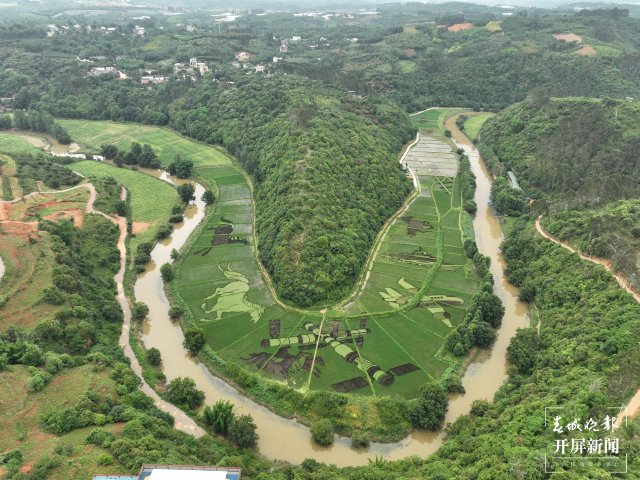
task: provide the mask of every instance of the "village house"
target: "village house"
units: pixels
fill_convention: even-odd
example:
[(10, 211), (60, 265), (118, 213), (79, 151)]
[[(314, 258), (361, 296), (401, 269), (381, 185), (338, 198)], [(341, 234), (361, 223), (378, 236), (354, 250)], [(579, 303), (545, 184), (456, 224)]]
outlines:
[(266, 67), (263, 65), (257, 65), (255, 68), (255, 73), (264, 73)]
[(155, 85), (166, 82), (167, 81), (167, 77), (165, 76), (153, 75), (151, 76), (142, 76), (140, 81), (141, 85), (148, 85), (152, 84)]
[(138, 474), (130, 475), (94, 475), (92, 480), (176, 480), (180, 479), (185, 480), (241, 480), (241, 469), (236, 467), (201, 466), (179, 465), (165, 465), (143, 464)]
[(197, 69), (200, 73), (202, 76), (205, 73), (209, 71), (209, 69), (205, 62), (197, 62), (197, 58), (193, 57), (195, 58), (190, 58), (190, 67)]
[(146, 28), (135, 25), (133, 29), (133, 35), (136, 36), (140, 36), (140, 37), (144, 36), (145, 33), (145, 29)]
[(243, 62), (247, 61), (251, 58), (252, 54), (249, 54), (251, 53), (244, 51), (240, 51), (242, 52), (238, 52), (235, 56), (238, 61)]
[(119, 73), (116, 68), (112, 66), (107, 66), (109, 67), (93, 67), (88, 73), (89, 76), (97, 77), (107, 75), (114, 75), (112, 76), (118, 75), (119, 77)]

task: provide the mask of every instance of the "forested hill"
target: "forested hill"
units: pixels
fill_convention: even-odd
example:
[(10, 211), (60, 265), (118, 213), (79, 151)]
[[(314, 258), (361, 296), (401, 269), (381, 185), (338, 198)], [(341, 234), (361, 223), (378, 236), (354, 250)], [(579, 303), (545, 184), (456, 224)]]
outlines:
[(614, 202), (604, 205), (586, 209), (549, 212), (542, 220), (542, 224), (547, 231), (564, 241), (568, 242), (585, 254), (611, 260), (614, 270), (622, 274), (634, 289), (640, 290), (640, 199), (635, 199)]
[(273, 277), (278, 293), (284, 298), (304, 306), (341, 297), (351, 288), (382, 224), (400, 206), (411, 188), (399, 165), (398, 156), (403, 144), (412, 138), (415, 132), (406, 115), (390, 105), (374, 105), (308, 80), (289, 77), (250, 82), (232, 89), (219, 88), (214, 85), (197, 91), (174, 104), (170, 115), (172, 127), (196, 139), (224, 145), (243, 165), (256, 181), (256, 217), (261, 259)]
[(485, 159), (496, 173), (505, 173), (508, 169), (515, 173), (521, 186), (533, 197), (544, 196), (554, 204), (561, 207), (596, 204), (618, 199), (637, 197), (640, 192), (640, 130), (638, 126), (640, 119), (640, 102), (623, 100), (570, 98), (566, 99), (550, 99), (537, 92), (524, 101), (508, 108), (486, 123), (481, 130), (479, 147)]

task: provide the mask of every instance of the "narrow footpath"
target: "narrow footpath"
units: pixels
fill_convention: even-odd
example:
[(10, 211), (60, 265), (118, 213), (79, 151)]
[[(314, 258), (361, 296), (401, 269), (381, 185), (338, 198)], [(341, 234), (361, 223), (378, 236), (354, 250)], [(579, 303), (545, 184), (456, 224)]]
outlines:
[[(121, 335), (118, 344), (123, 348), (125, 356), (130, 360), (132, 369), (141, 382), (139, 389), (152, 399), (158, 408), (174, 417), (175, 421), (174, 428), (197, 437), (203, 436), (205, 432), (195, 421), (180, 409), (161, 398), (144, 380), (142, 374), (142, 369), (137, 358), (134, 353), (129, 342), (129, 333), (131, 326), (131, 312), (129, 303), (124, 291), (123, 283), (126, 266), (126, 252), (127, 222), (125, 217), (113, 217), (95, 209), (94, 205), (97, 195), (95, 187), (92, 183), (86, 182), (64, 190), (35, 192), (31, 193), (10, 201), (0, 201), (0, 223), (8, 223), (37, 224), (37, 222), (23, 222), (7, 220), (1, 215), (4, 213), (3, 204), (15, 203), (39, 194), (53, 194), (67, 192), (79, 188), (86, 188), (89, 192), (89, 196), (85, 210), (86, 214), (98, 214), (118, 226), (120, 233), (117, 245), (120, 253), (120, 268), (114, 277), (117, 287), (117, 299), (122, 309), (124, 317)], [(127, 191), (123, 187), (119, 198), (124, 201), (127, 197)], [(1, 272), (4, 273), (4, 265)]]

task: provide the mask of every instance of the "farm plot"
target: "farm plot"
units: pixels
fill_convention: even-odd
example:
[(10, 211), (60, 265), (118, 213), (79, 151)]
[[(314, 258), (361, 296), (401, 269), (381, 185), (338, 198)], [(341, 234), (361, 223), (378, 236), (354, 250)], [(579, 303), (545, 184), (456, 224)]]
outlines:
[(34, 222), (40, 219), (55, 221), (66, 219), (71, 220), (76, 227), (81, 227), (83, 222), (84, 214), (89, 195), (85, 188), (80, 188), (69, 191), (57, 193), (42, 193), (30, 196), (14, 203), (4, 205), (4, 215), (7, 220), (18, 222)]
[[(274, 299), (257, 262), (252, 191), (243, 171), (226, 158), (220, 162), (215, 149), (195, 144), (209, 152), (208, 156), (180, 151), (183, 156), (194, 155), (196, 166), (194, 176), (204, 185), (216, 191), (216, 200), (205, 220), (181, 254), (176, 267), (175, 287), (199, 326), (203, 327), (208, 342), (221, 357), (250, 371), (300, 390), (319, 389), (363, 395), (399, 395), (412, 398), (425, 381), (439, 378), (448, 366), (448, 360), (437, 353), (454, 326), (461, 322), (476, 284), (463, 251), (462, 214), (456, 159), (448, 145), (434, 136), (428, 137), (406, 159), (420, 181), (421, 191), (408, 208), (391, 225), (371, 265), (366, 284), (357, 297), (343, 309), (330, 310), (330, 314), (313, 311), (304, 311), (283, 305)], [(177, 198), (171, 187), (155, 179), (127, 169), (119, 169), (97, 162), (83, 161), (73, 167), (87, 176), (111, 176), (130, 190), (134, 220), (156, 225), (166, 219)], [(94, 148), (107, 141), (126, 147), (130, 141), (147, 142), (159, 150), (169, 132), (159, 129), (125, 126), (103, 122), (80, 122), (64, 121), (64, 125), (78, 142)], [(172, 147), (166, 145), (163, 162), (171, 161), (167, 156)], [(433, 118), (438, 122), (445, 111)], [(159, 196), (159, 189), (170, 189)], [(179, 142), (189, 142), (177, 136)]]
[(470, 116), (465, 120), (464, 124), (464, 129), (467, 135), (473, 140), (477, 138), (479, 134), (481, 128), (484, 123), (490, 118), (496, 115), (492, 113), (481, 113)]
[[(455, 326), (461, 323), (478, 283), (463, 249), (465, 213), (461, 210), (460, 185), (457, 175), (457, 160), (449, 145), (436, 137), (423, 137), (424, 142), (416, 145), (406, 157), (407, 164), (417, 175), (421, 189), (420, 194), (389, 228), (370, 267), (366, 283), (355, 299), (345, 306), (348, 324), (359, 318), (367, 330), (360, 339), (356, 339), (357, 355), (366, 371), (380, 369), (379, 379), (360, 375), (365, 381), (340, 383), (340, 388), (350, 388), (354, 393), (395, 394), (410, 397), (415, 396), (420, 385), (429, 379), (438, 379), (450, 363), (437, 352)], [(446, 174), (432, 175), (436, 169), (424, 167), (438, 162), (438, 171)], [(326, 387), (322, 380), (314, 378), (312, 385)]]
[(42, 150), (35, 146), (26, 139), (13, 133), (4, 132), (0, 132), (0, 152), (5, 154), (22, 153), (42, 153)]
[(145, 143), (152, 145), (164, 167), (172, 162), (176, 154), (179, 154), (182, 158), (192, 160), (196, 166), (231, 165), (231, 160), (212, 146), (203, 144), (187, 139), (172, 131), (167, 129), (136, 124), (118, 123), (102, 121), (64, 120), (57, 120), (68, 132), (75, 142), (97, 151), (102, 143), (110, 143), (115, 145), (120, 149), (128, 150), (132, 142)]
[(108, 164), (94, 161), (81, 161), (69, 167), (87, 176), (104, 177), (109, 176), (114, 178), (129, 191), (131, 198), (132, 217), (134, 222), (139, 222), (136, 236), (131, 238), (131, 249), (133, 252), (140, 243), (152, 241), (159, 225), (166, 223), (171, 214), (172, 207), (180, 203), (176, 190), (169, 184), (145, 174), (124, 168), (118, 168)]
[(430, 109), (411, 116), (410, 118), (415, 127), (422, 131), (425, 130), (431, 130), (436, 132), (440, 132), (443, 129), (445, 118), (461, 111), (460, 109), (446, 108), (433, 108), (435, 109)]

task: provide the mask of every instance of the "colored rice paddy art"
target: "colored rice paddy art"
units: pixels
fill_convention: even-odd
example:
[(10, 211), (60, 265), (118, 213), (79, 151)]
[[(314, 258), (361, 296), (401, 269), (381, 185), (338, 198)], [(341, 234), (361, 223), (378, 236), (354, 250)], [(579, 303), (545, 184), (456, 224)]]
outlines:
[(264, 307), (248, 300), (247, 297), (250, 287), (248, 279), (241, 273), (232, 271), (228, 265), (226, 270), (219, 265), (218, 268), (230, 282), (222, 287), (218, 287), (212, 295), (204, 298), (201, 307), (206, 314), (214, 314), (216, 318), (210, 319), (206, 318), (199, 320), (204, 323), (219, 320), (226, 313), (248, 313), (253, 323), (257, 322), (264, 311)]
[(434, 263), (436, 259), (435, 256), (425, 251), (422, 247), (419, 247), (412, 251), (413, 252), (405, 253), (393, 252), (385, 254), (381, 254), (379, 258), (396, 262), (416, 265), (422, 267), (429, 266)]
[(204, 247), (192, 253), (195, 255), (199, 255), (204, 256), (208, 255), (215, 246), (220, 245), (238, 243), (245, 245), (249, 244), (248, 240), (243, 236), (233, 235), (234, 227), (233, 223), (223, 217), (222, 216), (220, 225), (213, 227), (209, 227), (205, 230), (214, 232), (213, 233), (210, 246)]
[(414, 236), (420, 232), (426, 232), (433, 229), (433, 227), (430, 223), (426, 221), (422, 221), (415, 219), (411, 216), (404, 216), (400, 219), (407, 224), (407, 234), (410, 236)]
[[(424, 295), (419, 302), (418, 307), (425, 308), (432, 314), (450, 328), (454, 328), (448, 319), (452, 316), (445, 310), (444, 306), (453, 305), (463, 305), (464, 301), (462, 298), (444, 295)], [(417, 294), (418, 288), (408, 282), (402, 277), (398, 282), (398, 286), (402, 287), (403, 294), (394, 289), (388, 287), (383, 291), (378, 292), (381, 297), (394, 309), (398, 309), (404, 305)]]
[[(300, 330), (300, 334), (286, 337), (280, 336), (280, 320), (269, 321), (269, 333), (271, 338), (261, 340), (262, 350), (277, 350), (273, 354), (266, 351), (251, 354), (243, 360), (248, 364), (254, 364), (257, 370), (273, 374), (281, 378), (286, 379), (299, 372), (306, 372), (318, 378), (322, 375), (321, 367), (326, 365), (325, 356), (334, 354), (348, 364), (355, 366), (363, 375), (334, 383), (330, 386), (337, 392), (345, 393), (365, 387), (373, 383), (386, 387), (391, 386), (397, 377), (419, 370), (415, 365), (405, 364), (386, 370), (371, 360), (362, 356), (360, 350), (364, 345), (366, 337), (371, 331), (367, 326), (367, 319), (361, 319), (357, 329), (342, 329), (339, 321), (333, 321), (330, 332), (325, 332), (313, 322), (306, 322)], [(293, 355), (289, 349), (295, 349)]]

